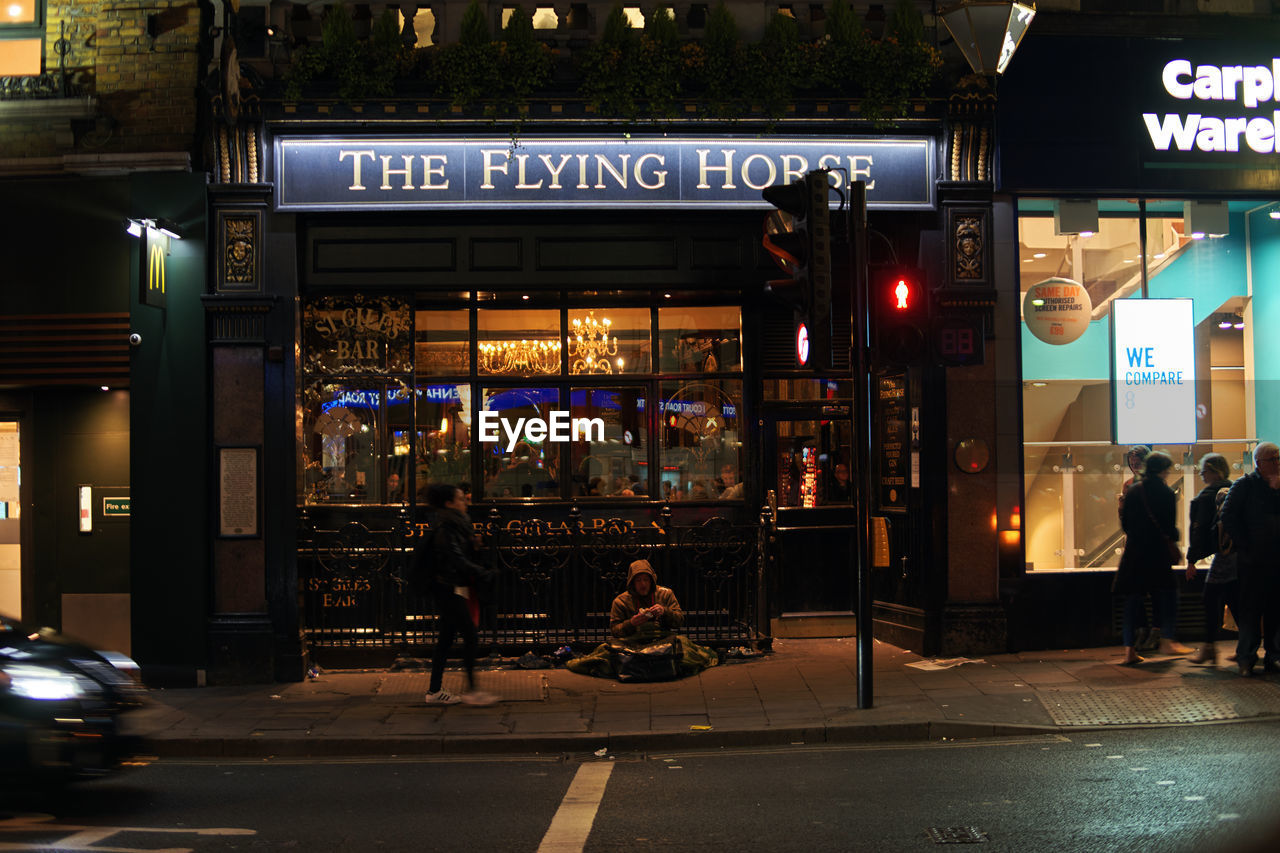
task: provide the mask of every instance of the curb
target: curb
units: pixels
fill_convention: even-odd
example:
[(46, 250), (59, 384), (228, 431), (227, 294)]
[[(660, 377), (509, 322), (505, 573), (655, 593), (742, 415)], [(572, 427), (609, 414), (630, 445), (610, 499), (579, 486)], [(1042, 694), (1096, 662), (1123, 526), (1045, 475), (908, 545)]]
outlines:
[(840, 724), (762, 729), (728, 729), (699, 732), (611, 732), (524, 736), (515, 734), (381, 737), (298, 737), (160, 738), (146, 739), (140, 751), (160, 758), (315, 758), (369, 756), (430, 756), (524, 754), (584, 754), (603, 748), (612, 753), (640, 753), (664, 751), (833, 744), (914, 743), (933, 741), (1082, 734), (1088, 733), (1280, 721), (1280, 713), (1229, 719), (1192, 722), (1066, 726), (947, 720), (865, 724)]

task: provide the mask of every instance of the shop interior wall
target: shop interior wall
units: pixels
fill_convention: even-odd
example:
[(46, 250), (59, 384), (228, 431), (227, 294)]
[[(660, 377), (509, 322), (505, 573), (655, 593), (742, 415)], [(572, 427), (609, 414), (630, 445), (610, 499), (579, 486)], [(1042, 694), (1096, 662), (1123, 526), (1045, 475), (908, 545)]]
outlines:
[[(192, 683), (207, 659), (206, 644), (210, 485), (208, 440), (205, 317), (201, 296), (206, 291), (205, 186), (202, 174), (137, 174), (130, 179), (130, 216), (165, 217), (179, 224), (185, 238), (172, 241), (166, 272), (166, 305), (164, 309), (138, 304), (138, 287), (130, 286), (131, 329), (142, 336), (141, 344), (131, 348), (133, 491), (132, 589), (134, 613), (134, 653), (149, 683)], [(132, 281), (137, 281), (139, 258), (136, 251), (128, 262)]]
[(1268, 209), (1258, 209), (1248, 215), (1251, 240), (1251, 312), (1248, 318), (1246, 348), (1252, 343), (1252, 374), (1254, 381), (1253, 396), (1256, 414), (1255, 434), (1261, 439), (1280, 442), (1280, 335), (1275, 334), (1276, 321), (1280, 316), (1280, 289), (1275, 286), (1280, 280), (1280, 220), (1270, 218)]

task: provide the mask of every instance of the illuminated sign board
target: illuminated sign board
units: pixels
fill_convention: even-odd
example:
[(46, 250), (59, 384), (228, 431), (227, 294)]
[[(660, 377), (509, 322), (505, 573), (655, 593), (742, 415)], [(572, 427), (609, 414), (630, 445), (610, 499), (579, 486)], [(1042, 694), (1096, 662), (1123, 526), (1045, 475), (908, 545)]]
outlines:
[[(1116, 194), (1129, 199), (1145, 192), (1174, 196), (1181, 192), (1224, 196), (1280, 191), (1280, 48), (1264, 35), (1217, 39), (1073, 36), (1037, 34), (1033, 26), (1018, 53), (1017, 73), (1002, 78), (996, 126), (1000, 154), (997, 179), (999, 189), (1062, 196)], [(1038, 110), (1034, 105), (1078, 102), (1083, 96), (1089, 101), (1087, 116), (1070, 110)]]
[(141, 255), (140, 286), (140, 302), (144, 305), (161, 308), (166, 307), (166, 269), (169, 238), (151, 228), (145, 228), (140, 242)]
[(1190, 444), (1196, 442), (1196, 417), (1193, 303), (1191, 299), (1117, 299), (1112, 302), (1112, 397), (1114, 444)]
[(839, 190), (848, 179), (866, 181), (868, 206), (873, 209), (929, 210), (935, 206), (936, 146), (931, 137), (876, 137), (852, 139), (797, 137), (760, 138), (740, 137), (522, 138), (514, 146), (510, 138), (324, 137), (283, 137), (276, 140), (274, 154), (276, 200), (279, 210), (503, 208), (591, 207), (598, 208), (686, 207), (703, 208), (769, 208), (759, 192), (768, 186), (796, 181), (811, 169), (833, 168), (832, 183)]
[[(1186, 58), (1175, 58), (1165, 63), (1160, 75), (1163, 88), (1172, 98), (1189, 102), (1183, 113), (1143, 113), (1142, 117), (1154, 148), (1163, 152), (1175, 148), (1180, 151), (1233, 152), (1249, 150), (1262, 154), (1280, 152), (1280, 86), (1280, 58), (1270, 58), (1267, 64), (1196, 64)], [(1223, 111), (1236, 111), (1236, 115), (1221, 117), (1211, 114)]]

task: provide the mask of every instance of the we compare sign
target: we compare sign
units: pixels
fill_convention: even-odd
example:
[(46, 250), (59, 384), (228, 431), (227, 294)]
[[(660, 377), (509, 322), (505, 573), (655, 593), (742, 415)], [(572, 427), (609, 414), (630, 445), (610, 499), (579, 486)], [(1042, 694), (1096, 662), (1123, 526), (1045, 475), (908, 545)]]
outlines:
[(1191, 299), (1120, 299), (1112, 302), (1112, 380), (1113, 442), (1121, 445), (1188, 444), (1196, 442), (1196, 413), (1193, 303)]

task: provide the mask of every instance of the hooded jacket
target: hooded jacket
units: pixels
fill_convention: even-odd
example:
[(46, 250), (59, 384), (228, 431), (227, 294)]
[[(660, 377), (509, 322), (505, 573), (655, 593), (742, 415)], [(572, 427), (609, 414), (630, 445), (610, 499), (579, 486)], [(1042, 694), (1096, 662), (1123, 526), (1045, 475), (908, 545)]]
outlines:
[[(615, 598), (612, 604), (610, 618), (611, 633), (619, 637), (628, 637), (641, 630), (630, 621), (639, 611), (660, 603), (664, 609), (663, 615), (656, 620), (659, 631), (669, 631), (684, 625), (684, 614), (672, 589), (658, 585), (655, 572), (648, 561), (641, 559), (633, 562), (628, 569), (627, 590)], [(641, 574), (647, 574), (651, 582), (649, 595), (641, 597), (634, 590), (634, 579)], [(654, 623), (646, 622), (644, 628)]]

